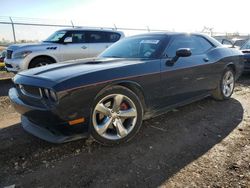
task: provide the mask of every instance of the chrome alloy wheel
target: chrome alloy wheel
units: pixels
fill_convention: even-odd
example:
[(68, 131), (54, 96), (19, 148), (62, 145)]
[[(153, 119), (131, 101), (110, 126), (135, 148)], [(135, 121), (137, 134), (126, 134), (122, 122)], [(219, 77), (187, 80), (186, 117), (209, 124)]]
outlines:
[(106, 96), (97, 103), (93, 111), (92, 117), (92, 121), (94, 128), (99, 135), (104, 138), (111, 140), (117, 140), (121, 139), (125, 137), (132, 131), (136, 124), (137, 120), (137, 115), (138, 115), (136, 107), (133, 101), (128, 97), (124, 95), (120, 94), (112, 94), (107, 96)]
[(234, 75), (232, 71), (227, 71), (224, 76), (223, 78), (222, 85), (222, 90), (225, 97), (229, 97), (232, 93), (234, 88), (235, 81), (234, 79)]
[(47, 62), (41, 62), (35, 65), (37, 66), (34, 67), (39, 67), (44, 66), (50, 64)]

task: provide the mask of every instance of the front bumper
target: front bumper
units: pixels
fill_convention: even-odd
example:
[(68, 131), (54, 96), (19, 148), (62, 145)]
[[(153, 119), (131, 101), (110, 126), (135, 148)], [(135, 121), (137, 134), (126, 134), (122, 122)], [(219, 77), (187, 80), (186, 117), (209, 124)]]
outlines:
[(31, 134), (39, 138), (47, 141), (53, 143), (58, 143), (56, 144), (63, 143), (64, 143), (85, 138), (86, 138), (89, 136), (88, 132), (86, 132), (75, 134), (65, 134), (63, 130), (58, 129), (54, 126), (41, 126), (34, 123), (30, 121), (27, 117), (23, 116), (21, 118), (21, 124), (24, 129)]
[(5, 66), (8, 72), (12, 72), (16, 73), (26, 69), (25, 63), (25, 59), (8, 59), (6, 57), (4, 61), (5, 65)]
[(56, 143), (62, 143), (80, 139), (85, 138), (89, 136), (89, 131), (87, 123), (88, 122), (71, 126), (66, 122), (62, 122), (64, 118), (57, 113), (55, 109), (52, 109), (40, 107), (36, 107), (25, 103), (20, 99), (17, 91), (14, 87), (9, 90), (9, 96), (10, 100), (16, 111), (22, 115), (21, 122), (22, 126), (25, 130), (33, 135), (49, 142)]

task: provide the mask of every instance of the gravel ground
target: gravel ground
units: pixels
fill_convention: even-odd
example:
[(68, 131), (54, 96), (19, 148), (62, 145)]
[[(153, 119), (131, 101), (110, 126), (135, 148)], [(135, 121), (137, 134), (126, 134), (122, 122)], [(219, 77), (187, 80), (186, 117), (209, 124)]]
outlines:
[(232, 99), (222, 102), (217, 102), (210, 98), (191, 104), (155, 118), (145, 121), (139, 134), (129, 143), (114, 147), (103, 147), (90, 140), (82, 140), (60, 145), (51, 144), (34, 137), (25, 132), (20, 126), (20, 118), (10, 105), (7, 97), (0, 97), (0, 179), (0, 187), (15, 185), (15, 187), (159, 187), (250, 187), (250, 75), (245, 75), (239, 81)]

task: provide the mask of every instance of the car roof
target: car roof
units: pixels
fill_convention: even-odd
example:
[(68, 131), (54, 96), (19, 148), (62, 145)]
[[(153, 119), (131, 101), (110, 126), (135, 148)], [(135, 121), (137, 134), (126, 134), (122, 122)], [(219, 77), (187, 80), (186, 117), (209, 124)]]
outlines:
[(114, 32), (122, 34), (124, 33), (122, 31), (118, 31), (114, 29), (106, 29), (98, 28), (100, 29), (96, 28), (88, 28), (80, 27), (76, 27), (74, 28), (68, 28), (57, 30), (60, 31), (99, 31), (110, 32)]
[(222, 46), (222, 44), (220, 43), (215, 39), (205, 34), (201, 33), (195, 33), (179, 32), (150, 32), (148, 33), (142, 34), (131, 36), (131, 38), (136, 37), (141, 37), (145, 36), (145, 37), (147, 36), (152, 37), (150, 36), (154, 37), (156, 36), (169, 37), (178, 36), (189, 35), (193, 35), (200, 36), (206, 39), (211, 42), (214, 46)]
[(179, 32), (170, 32), (166, 31), (168, 32), (151, 32), (142, 34), (134, 35), (135, 36), (171, 36), (186, 35), (197, 35), (205, 37), (207, 37), (207, 35), (200, 33), (195, 33)]

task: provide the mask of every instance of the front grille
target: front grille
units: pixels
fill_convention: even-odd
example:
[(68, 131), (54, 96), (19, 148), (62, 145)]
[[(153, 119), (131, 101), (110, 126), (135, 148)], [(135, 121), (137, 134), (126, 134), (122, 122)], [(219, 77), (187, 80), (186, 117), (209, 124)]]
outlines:
[(11, 59), (12, 57), (12, 55), (13, 51), (11, 50), (7, 50), (7, 54), (6, 57), (7, 59)]
[(40, 88), (32, 86), (24, 85), (18, 85), (18, 86), (20, 90), (24, 95), (33, 97), (37, 98), (41, 98), (42, 97), (41, 95)]

